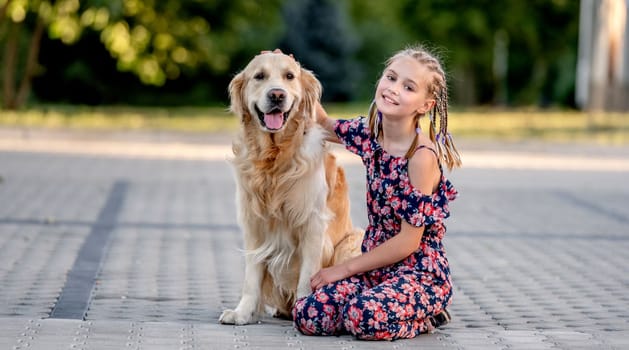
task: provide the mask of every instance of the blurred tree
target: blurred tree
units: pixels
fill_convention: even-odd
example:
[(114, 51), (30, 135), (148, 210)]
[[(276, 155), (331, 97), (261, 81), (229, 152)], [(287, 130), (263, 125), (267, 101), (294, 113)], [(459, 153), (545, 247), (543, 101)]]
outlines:
[(74, 103), (199, 104), (225, 100), (228, 80), (258, 51), (278, 47), (295, 55), (305, 67), (314, 71), (324, 85), (324, 99), (328, 101), (370, 100), (385, 60), (394, 52), (410, 44), (426, 44), (440, 55), (448, 73), (452, 99), (458, 105), (494, 104), (525, 105), (573, 105), (578, 26), (578, 2), (571, 0), (492, 1), (488, 0), (399, 0), (391, 2), (372, 0), (269, 0), (265, 2), (246, 0), (0, 0), (0, 78), (2, 82), (2, 103), (6, 106), (17, 106), (25, 102), (32, 76), (37, 98), (46, 101), (62, 101)]
[(490, 101), (492, 88), (492, 65), (494, 31), (500, 28), (497, 24), (497, 14), (503, 9), (498, 9), (503, 2), (496, 2), (489, 0), (464, 1), (456, 0), (434, 1), (417, 1), (405, 0), (406, 5), (402, 7), (399, 15), (404, 15), (406, 19), (405, 24), (408, 31), (437, 45), (448, 48), (447, 57), (443, 57), (446, 69), (449, 76), (453, 99), (460, 104), (469, 105), (481, 101)]
[[(254, 35), (261, 19), (273, 21), (273, 13), (264, 11), (264, 7), (273, 6), (272, 0), (263, 5), (259, 2), (243, 0), (239, 1), (167, 0), (118, 0), (108, 2), (107, 8), (111, 17), (108, 24), (102, 29), (101, 38), (107, 49), (117, 60), (119, 70), (136, 73), (143, 83), (161, 86), (168, 79), (177, 79), (184, 69), (195, 69), (203, 65), (213, 72), (224, 73), (230, 68), (230, 57), (244, 45), (254, 45), (252, 38), (260, 39), (261, 35)], [(96, 17), (96, 9), (87, 9), (81, 18), (87, 18), (86, 24), (91, 24), (91, 19)]]
[(351, 24), (358, 36), (358, 47), (356, 51), (355, 66), (360, 73), (356, 89), (356, 98), (362, 100), (369, 100), (373, 98), (377, 82), (383, 70), (385, 61), (395, 52), (417, 39), (416, 33), (409, 34), (406, 30), (406, 26), (398, 16), (402, 11), (403, 1), (380, 1), (350, 0), (348, 6), (351, 19)]
[(497, 25), (505, 30), (509, 37), (509, 59), (508, 82), (510, 92), (509, 103), (519, 105), (537, 104), (544, 106), (555, 104), (574, 106), (574, 91), (576, 62), (578, 41), (579, 2), (570, 0), (535, 0), (526, 2), (509, 1), (507, 6), (503, 7)]
[(533, 104), (568, 96), (571, 84), (565, 82), (574, 81), (574, 72), (560, 68), (575, 62), (578, 30), (578, 2), (570, 0), (495, 1), (489, 0), (441, 0), (425, 1), (403, 0), (406, 4), (398, 14), (409, 33), (416, 33), (416, 37), (424, 38), (449, 49), (448, 63), (455, 102), (465, 105), (494, 103), (500, 100), (497, 95), (503, 81), (494, 75), (493, 63), (496, 58), (496, 45), (506, 45), (506, 70), (507, 88), (503, 99), (512, 104)]
[[(59, 1), (60, 6), (54, 6), (48, 1), (34, 1), (0, 0), (0, 44), (4, 44), (4, 53), (1, 58), (3, 68), (0, 74), (0, 80), (2, 80), (2, 107), (13, 109), (21, 105), (25, 102), (29, 92), (32, 79), (36, 69), (40, 41), (44, 30), (45, 24), (50, 22), (50, 18), (55, 15), (64, 18), (68, 13), (67, 8), (64, 1)], [(43, 12), (32, 20), (35, 24), (26, 29), (27, 33), (23, 35), (27, 13), (32, 10), (39, 11)], [(26, 56), (24, 65), (18, 66), (21, 56)]]
[[(268, 23), (280, 23), (278, 9), (281, 0), (270, 0), (263, 3), (246, 0), (205, 1), (201, 0), (115, 0), (111, 1), (99, 0), (59, 0), (55, 1), (33, 0), (0, 0), (0, 20), (8, 19), (6, 26), (1, 22), (0, 41), (5, 47), (3, 62), (3, 105), (8, 108), (16, 108), (24, 103), (35, 71), (40, 41), (45, 28), (50, 38), (59, 40), (67, 45), (74, 44), (85, 30), (99, 33), (100, 40), (114, 59), (118, 70), (135, 74), (145, 85), (163, 86), (167, 79), (176, 79), (186, 72), (193, 74), (201, 68), (213, 73), (226, 75), (231, 67), (230, 58), (243, 51), (253, 50), (275, 38), (280, 27)], [(23, 67), (21, 84), (16, 94), (15, 73), (22, 51), (28, 51), (26, 62)], [(23, 49), (24, 36), (19, 30), (28, 27), (31, 38), (28, 49)]]
[(355, 96), (355, 88), (360, 72), (357, 67), (354, 57), (357, 47), (357, 37), (352, 33), (346, 8), (339, 2), (328, 0), (300, 0), (298, 1), (287, 1), (283, 9), (283, 16), (286, 28), (284, 36), (278, 46), (285, 52), (292, 53), (306, 69), (313, 70), (323, 86), (323, 100), (330, 101), (349, 101)]

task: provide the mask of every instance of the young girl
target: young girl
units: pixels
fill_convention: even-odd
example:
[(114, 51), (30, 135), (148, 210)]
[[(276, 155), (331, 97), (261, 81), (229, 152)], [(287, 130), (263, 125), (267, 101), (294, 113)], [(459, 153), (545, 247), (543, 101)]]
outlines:
[[(362, 117), (350, 120), (330, 120), (322, 107), (318, 105), (317, 120), (329, 133), (329, 140), (345, 144), (347, 149), (359, 155), (366, 167), (367, 183), (367, 204), (369, 223), (362, 244), (363, 254), (338, 265), (323, 269), (310, 278), (313, 294), (297, 301), (293, 311), (294, 324), (298, 330), (307, 335), (335, 335), (349, 333), (361, 339), (386, 340), (415, 337), (448, 322), (450, 318), (446, 310), (452, 294), (450, 272), (442, 242), (446, 229), (443, 222), (449, 215), (448, 202), (456, 198), (457, 192), (443, 174), (442, 164), (451, 169), (460, 166), (460, 159), (447, 130), (447, 91), (445, 74), (438, 60), (420, 46), (400, 51), (390, 58), (378, 83), (368, 118)], [(427, 136), (421, 129), (419, 119), (428, 113), (430, 120), (430, 130)]]

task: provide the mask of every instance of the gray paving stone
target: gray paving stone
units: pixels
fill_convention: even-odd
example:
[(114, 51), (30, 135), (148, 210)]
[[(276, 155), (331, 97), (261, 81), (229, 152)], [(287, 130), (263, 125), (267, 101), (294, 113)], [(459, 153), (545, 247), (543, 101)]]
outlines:
[[(234, 183), (227, 161), (134, 158), (113, 156), (67, 155), (0, 151), (0, 319), (0, 348), (14, 349), (275, 349), (292, 348), (315, 349), (629, 349), (629, 275), (625, 274), (629, 256), (629, 185), (623, 172), (465, 168), (450, 175), (462, 195), (453, 205), (445, 243), (456, 289), (451, 310), (454, 321), (438, 331), (407, 341), (385, 342), (362, 342), (348, 337), (307, 337), (298, 333), (289, 322), (265, 317), (261, 323), (240, 327), (220, 325), (217, 321), (221, 311), (237, 303), (243, 276), (242, 237), (235, 218)], [(115, 182), (128, 182), (128, 189), (115, 222), (111, 222), (111, 238), (94, 285), (86, 320), (49, 319), (80, 248), (95, 224)], [(352, 215), (357, 225), (366, 226), (364, 202), (364, 174), (361, 166), (348, 162), (345, 166), (352, 196)], [(609, 149), (611, 157), (629, 153)]]

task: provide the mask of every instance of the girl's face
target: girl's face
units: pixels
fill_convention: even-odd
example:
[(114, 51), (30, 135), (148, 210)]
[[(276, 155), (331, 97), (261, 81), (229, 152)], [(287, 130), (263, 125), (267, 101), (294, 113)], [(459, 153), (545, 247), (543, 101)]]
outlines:
[(385, 116), (392, 118), (400, 118), (413, 117), (417, 114), (424, 114), (433, 107), (436, 100), (429, 98), (426, 83), (429, 73), (425, 66), (412, 57), (404, 56), (395, 60), (384, 70), (383, 74), (378, 83), (375, 95), (375, 102), (378, 109)]

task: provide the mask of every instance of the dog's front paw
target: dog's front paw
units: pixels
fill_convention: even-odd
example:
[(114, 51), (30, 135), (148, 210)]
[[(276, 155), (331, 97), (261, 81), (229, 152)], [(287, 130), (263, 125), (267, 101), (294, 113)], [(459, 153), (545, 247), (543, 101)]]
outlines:
[(251, 323), (255, 320), (252, 313), (248, 313), (244, 314), (240, 313), (236, 310), (227, 309), (223, 311), (223, 312), (219, 318), (219, 322), (223, 324), (244, 325)]

